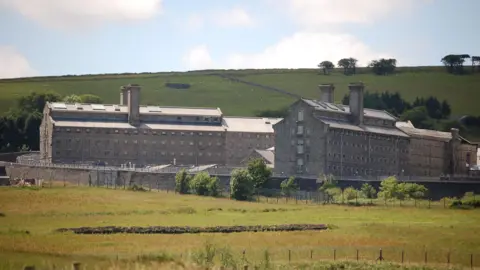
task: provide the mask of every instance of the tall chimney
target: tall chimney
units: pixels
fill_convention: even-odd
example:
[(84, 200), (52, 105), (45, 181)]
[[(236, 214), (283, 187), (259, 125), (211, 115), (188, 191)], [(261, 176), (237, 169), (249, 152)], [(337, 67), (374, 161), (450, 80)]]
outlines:
[(321, 92), (321, 101), (329, 103), (334, 103), (334, 90), (335, 88), (333, 84), (322, 84), (318, 86)]
[(140, 122), (140, 92), (141, 88), (139, 85), (135, 84), (129, 84), (129, 85), (125, 87), (128, 89), (128, 120), (131, 125), (138, 125)]
[(364, 84), (360, 82), (361, 83), (351, 83), (348, 85), (350, 94), (349, 95), (349, 105), (350, 111), (354, 124), (358, 125), (362, 125), (363, 124), (364, 112)]
[(128, 86), (121, 86), (120, 89), (120, 105), (128, 105)]

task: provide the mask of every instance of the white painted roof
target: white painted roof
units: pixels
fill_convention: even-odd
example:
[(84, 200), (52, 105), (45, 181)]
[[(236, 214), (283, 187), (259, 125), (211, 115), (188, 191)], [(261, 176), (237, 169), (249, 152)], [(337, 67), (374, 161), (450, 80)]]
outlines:
[[(160, 106), (140, 106), (140, 114), (168, 115), (201, 116), (205, 116), (218, 117), (222, 116), (221, 108), (211, 108), (189, 107), (182, 107)], [(59, 102), (55, 103), (47, 103), (50, 108), (55, 111), (67, 111), (96, 112), (121, 113), (128, 113), (128, 106), (124, 105), (110, 104), (69, 104)]]
[(342, 121), (336, 121), (324, 119), (319, 119), (319, 120), (333, 128), (344, 129), (361, 132), (373, 133), (377, 134), (388, 135), (403, 137), (408, 138), (409, 136), (400, 130), (394, 127), (390, 128), (373, 126), (368, 126), (364, 125), (360, 126), (354, 125), (350, 123)]
[(271, 118), (249, 117), (229, 117), (223, 116), (223, 122), (228, 132), (240, 132), (263, 133), (274, 133), (273, 125), (282, 120), (282, 118)]

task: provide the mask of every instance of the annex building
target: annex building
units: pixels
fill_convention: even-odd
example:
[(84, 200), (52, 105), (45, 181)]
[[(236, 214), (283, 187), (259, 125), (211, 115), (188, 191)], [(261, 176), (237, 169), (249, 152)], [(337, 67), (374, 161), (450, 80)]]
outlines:
[(349, 86), (349, 105), (334, 104), (334, 84), (319, 85), (321, 97), (317, 100), (309, 99), (300, 99), (289, 107), (288, 116), (274, 125), (275, 135), (275, 172), (280, 174), (306, 176), (317, 176), (321, 174), (332, 174), (339, 177), (359, 177), (396, 175), (403, 176), (437, 176), (449, 174), (466, 174), (471, 166), (476, 164), (475, 156), (477, 151), (477, 145), (471, 143), (460, 136), (457, 129), (452, 129), (451, 133), (418, 129), (407, 123), (399, 123), (397, 118), (385, 111), (364, 108), (364, 83), (353, 83)]
[(282, 119), (277, 118), (225, 117), (219, 108), (200, 108), (153, 106), (140, 106), (141, 86), (130, 84), (120, 88), (120, 104), (113, 105), (99, 104), (81, 104), (47, 103), (44, 109), (42, 123), (40, 127), (40, 152), (42, 163), (77, 163), (88, 164), (99, 162), (114, 166), (130, 163), (140, 166), (160, 164), (187, 165), (202, 165), (211, 164), (237, 166), (255, 149), (264, 149), (274, 146), (274, 136), (273, 125)]

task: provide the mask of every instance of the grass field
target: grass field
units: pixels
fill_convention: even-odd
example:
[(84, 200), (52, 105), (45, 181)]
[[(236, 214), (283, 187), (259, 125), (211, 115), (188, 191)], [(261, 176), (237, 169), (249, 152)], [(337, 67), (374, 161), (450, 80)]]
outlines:
[[(423, 264), (426, 250), (428, 255), (428, 265), (446, 263), (449, 249), (452, 263), (469, 266), (472, 253), (475, 265), (480, 267), (480, 235), (478, 231), (480, 212), (473, 210), (454, 210), (441, 208), (387, 207), (356, 207), (325, 205), (305, 205), (238, 202), (225, 199), (206, 198), (160, 192), (138, 192), (97, 188), (75, 187), (56, 187), (34, 190), (0, 187), (0, 245), (0, 261), (17, 268), (25, 264), (50, 265), (70, 264), (74, 261), (80, 261), (86, 265), (108, 263), (112, 260), (127, 263), (141, 255), (156, 254), (162, 258), (171, 256), (180, 260), (196, 254), (209, 243), (218, 248), (227, 248), (240, 259), (243, 249), (248, 262), (260, 262), (266, 249), (270, 255), (272, 263), (289, 264), (289, 251), (291, 263), (310, 263), (320, 260), (333, 260), (334, 249), (336, 260), (356, 260), (356, 250), (359, 249), (359, 260), (376, 260), (381, 247), (386, 260), (396, 262), (401, 261), (401, 251), (405, 250), (405, 262)], [(54, 233), (55, 229), (63, 227), (102, 226), (114, 225), (119, 226), (187, 225), (193, 226), (287, 224), (291, 223), (330, 224), (334, 229), (325, 231), (281, 232), (221, 234), (149, 235), (81, 235)]]
[[(363, 69), (359, 69), (357, 76), (345, 76), (338, 71), (333, 72), (330, 76), (319, 75), (318, 70), (312, 69), (290, 70), (254, 70), (224, 71), (204, 71), (179, 73), (134, 74), (114, 75), (96, 75), (68, 77), (45, 77), (10, 80), (0, 80), (0, 112), (5, 111), (14, 104), (16, 98), (31, 91), (39, 92), (52, 90), (64, 95), (71, 94), (94, 94), (103, 98), (106, 103), (119, 103), (119, 87), (124, 84), (135, 83), (142, 85), (142, 103), (177, 106), (201, 106), (220, 107), (226, 115), (254, 115), (256, 111), (266, 109), (276, 109), (289, 104), (294, 101), (292, 97), (253, 86), (228, 80), (212, 74), (222, 73), (248, 81), (279, 88), (309, 98), (317, 98), (319, 94), (317, 85), (323, 83), (336, 83), (336, 101), (340, 102), (341, 98), (347, 91), (347, 83), (357, 81), (362, 81), (366, 83), (367, 90), (373, 92), (392, 91), (399, 91), (407, 100), (412, 101), (418, 96), (435, 96), (441, 100), (447, 99), (452, 107), (452, 113), (457, 116), (466, 114), (480, 115), (480, 107), (473, 101), (480, 100), (480, 75), (476, 74), (472, 75), (458, 76), (447, 74), (442, 67), (420, 67), (416, 68), (399, 68), (397, 75), (387, 76), (376, 76)], [(187, 90), (175, 90), (164, 87), (165, 82), (188, 83), (193, 86)]]

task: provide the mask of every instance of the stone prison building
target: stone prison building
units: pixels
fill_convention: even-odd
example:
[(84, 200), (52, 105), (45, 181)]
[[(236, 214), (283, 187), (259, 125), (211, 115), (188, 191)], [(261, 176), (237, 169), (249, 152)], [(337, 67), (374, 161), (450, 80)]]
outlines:
[(219, 108), (202, 108), (151, 106), (140, 106), (141, 87), (134, 83), (120, 88), (120, 105), (47, 103), (43, 112), (43, 119), (40, 128), (40, 149), (41, 163), (77, 163), (88, 164), (101, 162), (113, 166), (131, 163), (139, 167), (150, 165), (166, 164), (183, 165), (203, 165), (212, 164), (232, 166), (240, 166), (241, 162), (255, 149), (265, 149), (274, 146), (274, 138), (273, 125), (282, 119), (277, 118), (225, 117)]
[(276, 173), (285, 175), (316, 176), (320, 174), (332, 174), (338, 177), (353, 177), (386, 176), (390, 175), (435, 177), (451, 174), (467, 174), (470, 167), (476, 164), (477, 146), (461, 137), (457, 129), (446, 132), (418, 129), (408, 123), (398, 122), (397, 118), (385, 111), (364, 108), (364, 83), (353, 83), (349, 86), (349, 105), (334, 104), (334, 85), (330, 84), (320, 85), (320, 100), (300, 99), (289, 107), (288, 116), (274, 125), (275, 135), (275, 146), (274, 169)]

